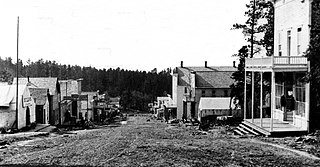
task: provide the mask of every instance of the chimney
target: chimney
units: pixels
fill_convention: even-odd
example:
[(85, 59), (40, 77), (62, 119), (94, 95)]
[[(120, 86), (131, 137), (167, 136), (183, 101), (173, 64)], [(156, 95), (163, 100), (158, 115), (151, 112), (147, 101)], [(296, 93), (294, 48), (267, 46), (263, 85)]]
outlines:
[(181, 61), (181, 67), (183, 67), (183, 61)]
[(207, 61), (205, 61), (205, 68), (207, 68)]
[(236, 61), (233, 61), (233, 67), (236, 68)]

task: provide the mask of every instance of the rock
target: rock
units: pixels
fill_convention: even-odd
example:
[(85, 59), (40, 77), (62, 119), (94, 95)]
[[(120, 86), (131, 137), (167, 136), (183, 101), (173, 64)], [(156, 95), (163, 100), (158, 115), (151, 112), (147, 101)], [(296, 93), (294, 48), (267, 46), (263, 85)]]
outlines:
[(302, 137), (297, 137), (295, 140), (295, 142), (299, 142), (304, 140), (304, 138)]
[(4, 140), (0, 141), (0, 146), (1, 146), (9, 144), (7, 140)]
[(5, 145), (1, 146), (0, 145), (0, 149), (3, 149), (8, 147)]

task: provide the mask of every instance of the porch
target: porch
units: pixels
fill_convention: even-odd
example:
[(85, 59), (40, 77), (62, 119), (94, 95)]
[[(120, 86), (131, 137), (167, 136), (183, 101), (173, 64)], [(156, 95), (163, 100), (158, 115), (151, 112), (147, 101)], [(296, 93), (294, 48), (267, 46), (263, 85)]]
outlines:
[(309, 100), (310, 85), (302, 80), (303, 77), (308, 70), (308, 62), (305, 57), (297, 56), (271, 56), (273, 57), (250, 58), (246, 60), (244, 87), (244, 120), (240, 126), (236, 130), (241, 134), (251, 133), (255, 135), (275, 136), (298, 135), (307, 133), (309, 127), (308, 123), (309, 117)]
[(257, 118), (253, 119), (244, 119), (244, 120), (236, 130), (244, 135), (247, 134), (259, 135), (268, 136), (274, 136), (272, 137), (279, 136), (285, 136), (300, 135), (307, 134), (307, 130), (293, 125), (288, 122), (278, 120), (278, 119), (265, 118), (259, 119), (261, 118)]

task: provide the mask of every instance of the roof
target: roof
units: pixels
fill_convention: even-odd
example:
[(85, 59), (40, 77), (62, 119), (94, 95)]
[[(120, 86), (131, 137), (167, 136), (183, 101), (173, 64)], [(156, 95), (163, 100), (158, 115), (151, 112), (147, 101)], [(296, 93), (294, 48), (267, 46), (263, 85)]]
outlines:
[(33, 97), (36, 104), (37, 105), (45, 105), (47, 100), (47, 93), (48, 89), (46, 88), (29, 88), (30, 91), (30, 95)]
[[(35, 88), (48, 88), (51, 95), (53, 95), (55, 94), (57, 90), (58, 78), (54, 77), (45, 77), (31, 78), (30, 76), (29, 80), (30, 84), (28, 86)], [(28, 78), (19, 78), (19, 84), (27, 84), (28, 82)], [(16, 83), (16, 78), (14, 78), (13, 84)]]
[(233, 72), (225, 72), (220, 71), (216, 72), (197, 72), (196, 75), (196, 87), (205, 87), (222, 88), (229, 88), (230, 86), (234, 81), (231, 77)]
[(204, 88), (229, 88), (230, 85), (234, 82), (232, 78), (231, 78), (233, 71), (234, 73), (237, 69), (231, 66), (220, 66), (216, 67), (212, 66), (213, 67), (177, 67), (176, 72), (177, 74), (178, 72), (178, 85), (182, 86), (186, 86), (190, 83), (190, 79), (191, 73), (195, 73), (195, 87), (197, 88), (201, 87)]
[(201, 97), (200, 99), (199, 106), (199, 110), (205, 110), (222, 109), (229, 109), (230, 107), (230, 97)]
[[(16, 85), (0, 85), (0, 93), (1, 91), (0, 98), (0, 106), (7, 107), (9, 107), (11, 102), (15, 102), (16, 92)], [(25, 85), (19, 86), (18, 87), (18, 91), (19, 95), (22, 95), (23, 94), (26, 87)], [(23, 96), (19, 96), (21, 97)]]

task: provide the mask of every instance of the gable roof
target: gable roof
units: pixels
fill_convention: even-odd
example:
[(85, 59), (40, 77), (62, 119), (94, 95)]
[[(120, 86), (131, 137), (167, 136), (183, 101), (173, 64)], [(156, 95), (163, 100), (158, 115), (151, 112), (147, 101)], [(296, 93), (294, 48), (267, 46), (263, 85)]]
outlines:
[[(51, 95), (54, 95), (58, 90), (57, 91), (58, 78), (56, 77), (45, 77), (31, 78), (30, 76), (29, 81), (30, 82), (28, 86), (35, 88), (48, 88)], [(19, 78), (19, 84), (28, 84), (28, 78)], [(17, 83), (16, 82), (16, 78), (14, 78), (13, 84)]]
[(177, 67), (176, 72), (177, 74), (178, 72), (178, 85), (183, 86), (187, 86), (190, 81), (190, 77), (191, 73), (195, 73), (195, 87), (198, 88), (229, 88), (230, 85), (234, 82), (232, 78), (231, 80), (232, 73), (236, 71), (237, 69), (231, 66), (213, 66), (211, 67)]

